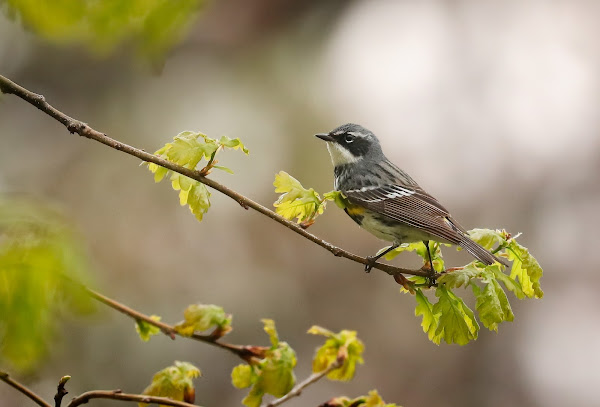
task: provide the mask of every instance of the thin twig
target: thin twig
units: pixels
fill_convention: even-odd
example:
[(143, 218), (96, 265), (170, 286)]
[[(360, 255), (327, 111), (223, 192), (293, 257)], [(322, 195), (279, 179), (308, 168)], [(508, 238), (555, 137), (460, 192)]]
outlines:
[(221, 336), (212, 334), (205, 335), (194, 333), (190, 336), (186, 336), (179, 333), (174, 326), (153, 319), (149, 316), (133, 309), (91, 289), (73, 281), (68, 280), (81, 288), (93, 298), (106, 305), (130, 317), (136, 321), (142, 321), (158, 328), (166, 335), (173, 339), (177, 336), (189, 338), (215, 346), (228, 351), (236, 355), (248, 363), (252, 363), (257, 359), (262, 359), (267, 348), (266, 347), (246, 345), (239, 345), (221, 342), (218, 340)]
[(296, 397), (301, 395), (302, 391), (307, 387), (312, 384), (324, 377), (332, 371), (339, 368), (343, 365), (345, 359), (338, 357), (334, 363), (327, 367), (324, 371), (317, 373), (312, 374), (303, 381), (295, 386), (291, 391), (282, 397), (271, 402), (264, 407), (275, 407), (280, 405), (292, 398)]
[(139, 394), (131, 394), (123, 393), (119, 390), (94, 390), (82, 394), (72, 400), (67, 407), (75, 407), (87, 403), (92, 399), (108, 399), (126, 401), (132, 401), (142, 403), (161, 405), (165, 405), (177, 407), (198, 407), (197, 405), (171, 399), (171, 398), (150, 396)]
[(37, 404), (42, 407), (52, 407), (52, 406), (31, 390), (25, 386), (10, 377), (8, 373), (0, 371), (0, 380), (3, 381), (23, 394), (29, 398)]
[[(1, 75), (0, 76), (0, 91), (7, 94), (13, 94), (24, 100), (61, 123), (72, 133), (97, 141), (110, 147), (136, 157), (144, 161), (153, 163), (198, 181), (228, 196), (245, 208), (251, 208), (277, 222), (316, 244), (324, 248), (336, 256), (345, 258), (365, 265), (370, 263), (368, 259), (357, 255), (329, 243), (306, 231), (301, 225), (288, 220), (269, 209), (215, 181), (202, 175), (200, 171), (188, 169), (155, 155), (146, 152), (113, 139), (104, 134), (93, 129), (86, 124), (69, 116), (58, 110), (46, 102), (44, 96), (31, 92)], [(373, 267), (399, 279), (400, 274), (406, 274), (426, 277), (430, 277), (429, 272), (420, 269), (414, 270), (402, 268), (376, 262)]]
[(61, 378), (57, 387), (57, 392), (54, 397), (55, 403), (55, 407), (61, 407), (62, 401), (64, 397), (64, 396), (68, 394), (68, 392), (65, 388), (66, 383), (70, 380), (71, 376), (66, 375)]

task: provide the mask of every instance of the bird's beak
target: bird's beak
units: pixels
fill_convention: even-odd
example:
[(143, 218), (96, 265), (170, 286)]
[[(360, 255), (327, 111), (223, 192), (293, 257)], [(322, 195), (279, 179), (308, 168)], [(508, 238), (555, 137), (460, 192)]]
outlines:
[(331, 142), (334, 141), (334, 138), (330, 135), (327, 133), (319, 133), (314, 135), (316, 136), (315, 137), (319, 138), (325, 141)]

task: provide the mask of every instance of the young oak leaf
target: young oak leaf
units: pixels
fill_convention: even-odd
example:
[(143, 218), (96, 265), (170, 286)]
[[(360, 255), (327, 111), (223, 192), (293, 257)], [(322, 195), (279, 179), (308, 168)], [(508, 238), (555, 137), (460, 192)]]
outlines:
[(540, 284), (540, 280), (543, 274), (543, 271), (537, 260), (531, 255), (528, 249), (521, 245), (513, 238), (509, 242), (507, 249), (509, 260), (513, 261), (510, 277), (519, 281), (523, 292), (528, 298), (543, 298), (543, 293)]
[(224, 147), (230, 148), (235, 150), (239, 149), (242, 150), (247, 156), (249, 153), (249, 151), (240, 140), (239, 138), (233, 139), (230, 138), (226, 136), (222, 136), (220, 140), (219, 139), (219, 144)]
[(449, 288), (458, 288), (462, 286), (467, 286), (473, 278), (479, 277), (483, 275), (485, 271), (484, 269), (477, 266), (477, 262), (475, 261), (468, 264), (461, 269), (454, 270), (446, 273), (439, 277), (437, 281), (444, 284)]
[[(136, 331), (140, 337), (141, 340), (146, 342), (150, 340), (151, 337), (160, 333), (160, 328), (150, 324), (148, 322), (141, 320), (136, 320), (135, 327)], [(160, 321), (162, 317), (155, 315), (151, 315), (150, 318), (155, 321)]]
[(323, 196), (324, 200), (331, 201), (332, 201), (341, 209), (345, 209), (347, 205), (346, 196), (345, 198), (341, 191), (334, 191), (336, 190), (325, 193)]
[(180, 334), (184, 336), (191, 336), (196, 332), (200, 332), (205, 331), (214, 327), (218, 330), (220, 337), (232, 330), (231, 325), (232, 317), (230, 314), (226, 314), (222, 307), (214, 305), (197, 304), (193, 304), (188, 306), (184, 312), (184, 320), (175, 326), (175, 330)]
[(421, 289), (415, 289), (415, 297), (417, 304), (415, 311), (415, 316), (423, 316), (421, 324), (424, 332), (428, 335), (429, 340), (438, 345), (439, 345), (442, 337), (442, 333), (436, 333), (439, 323), (439, 314), (435, 314), (433, 311), (433, 306), (426, 296), (422, 293)]
[(285, 342), (279, 341), (278, 335), (273, 321), (269, 319), (263, 319), (264, 329), (269, 336), (272, 345), (265, 353), (265, 357), (258, 362), (254, 362), (250, 365), (239, 365), (234, 368), (231, 375), (233, 385), (238, 388), (246, 388), (252, 386), (249, 393), (243, 400), (243, 404), (249, 407), (259, 407), (262, 402), (263, 394), (270, 394), (276, 397), (281, 397), (288, 393), (293, 387), (295, 383), (295, 377), (293, 370), (296, 364), (296, 355), (293, 349)]
[(468, 232), (470, 238), (488, 250), (492, 250), (496, 244), (502, 246), (507, 243), (506, 238), (506, 232), (500, 230), (496, 230), (475, 228), (469, 231)]
[(439, 322), (436, 330), (435, 335), (441, 335), (447, 344), (455, 343), (460, 345), (464, 345), (473, 340), (477, 339), (479, 327), (472, 310), (468, 308), (462, 299), (458, 297), (448, 288), (444, 285), (439, 285), (436, 290), (436, 294), (438, 301), (433, 307), (433, 314), (439, 314)]
[(309, 334), (326, 336), (327, 338), (325, 342), (316, 352), (313, 362), (313, 372), (316, 373), (322, 372), (331, 366), (340, 356), (344, 357), (342, 366), (328, 373), (327, 378), (331, 380), (344, 381), (350, 381), (354, 376), (357, 364), (364, 364), (362, 354), (364, 351), (364, 344), (357, 337), (356, 331), (343, 330), (336, 334), (324, 328), (317, 326), (313, 326), (308, 331)]
[[(413, 242), (415, 243), (403, 244), (386, 254), (384, 257), (387, 260), (391, 260), (400, 254), (407, 251), (412, 252), (414, 251), (423, 259), (424, 265), (429, 266), (429, 254), (427, 253), (427, 249), (423, 242)], [(430, 250), (432, 262), (434, 267), (437, 272), (440, 272), (444, 270), (444, 261), (442, 257), (441, 248), (439, 243), (436, 242), (430, 245)], [(382, 251), (388, 248), (383, 248)]]
[(322, 200), (317, 192), (312, 188), (308, 189), (304, 188), (300, 182), (284, 171), (280, 171), (276, 176), (273, 184), (277, 193), (283, 193), (273, 205), (275, 207), (278, 214), (289, 220), (296, 218), (298, 223), (309, 222), (315, 219), (318, 215), (323, 213), (325, 205), (325, 200)]
[[(179, 401), (184, 401), (190, 403), (194, 403), (195, 396), (195, 392), (193, 383), (193, 379), (201, 376), (200, 370), (188, 362), (182, 362), (176, 361), (174, 365), (166, 368), (156, 373), (153, 378), (151, 384), (142, 393), (146, 395), (161, 397), (167, 397)], [(146, 407), (147, 403), (139, 403), (139, 407)]]
[(499, 324), (505, 321), (514, 321), (514, 316), (509, 301), (504, 291), (496, 279), (492, 275), (483, 290), (479, 286), (472, 284), (473, 292), (476, 298), (476, 309), (479, 313), (479, 317), (483, 325), (490, 330), (493, 330), (497, 332)]
[(177, 173), (171, 173), (171, 180), (173, 189), (179, 191), (180, 206), (188, 205), (190, 210), (196, 217), (200, 222), (209, 209), (211, 205), (210, 200), (210, 193), (205, 185), (197, 181)]
[(376, 390), (370, 390), (367, 396), (361, 396), (354, 399), (351, 399), (347, 397), (338, 397), (334, 398), (323, 404), (319, 407), (401, 407), (397, 405), (389, 403), (385, 403), (381, 397)]

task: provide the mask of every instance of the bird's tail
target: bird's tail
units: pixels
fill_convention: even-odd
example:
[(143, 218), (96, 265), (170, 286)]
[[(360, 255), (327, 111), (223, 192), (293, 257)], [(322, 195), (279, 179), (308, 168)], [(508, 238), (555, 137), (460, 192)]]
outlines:
[(498, 262), (508, 267), (509, 265), (507, 260), (496, 256), (477, 243), (472, 240), (467, 236), (463, 235), (459, 245), (461, 247), (467, 251), (478, 260), (482, 262), (487, 265), (490, 265), (496, 262)]

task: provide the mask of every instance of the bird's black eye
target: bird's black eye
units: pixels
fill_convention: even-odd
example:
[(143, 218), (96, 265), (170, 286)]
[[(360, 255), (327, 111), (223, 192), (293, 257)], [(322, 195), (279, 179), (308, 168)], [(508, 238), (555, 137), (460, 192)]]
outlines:
[(352, 143), (354, 141), (355, 137), (354, 135), (350, 134), (346, 134), (344, 137), (345, 142), (348, 143)]

